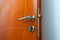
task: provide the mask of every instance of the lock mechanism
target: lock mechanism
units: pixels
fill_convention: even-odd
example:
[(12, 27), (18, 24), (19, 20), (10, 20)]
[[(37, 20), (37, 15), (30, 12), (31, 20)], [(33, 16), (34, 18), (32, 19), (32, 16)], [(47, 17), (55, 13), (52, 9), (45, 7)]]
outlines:
[(30, 26), (29, 30), (30, 28), (30, 32), (34, 32), (35, 29), (34, 26)]

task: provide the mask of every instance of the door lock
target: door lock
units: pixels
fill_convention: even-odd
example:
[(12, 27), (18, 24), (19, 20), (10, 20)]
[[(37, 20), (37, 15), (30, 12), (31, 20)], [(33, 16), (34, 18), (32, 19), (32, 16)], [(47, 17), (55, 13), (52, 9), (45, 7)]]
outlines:
[(34, 32), (35, 29), (34, 26), (30, 26), (29, 30), (30, 28), (30, 32)]

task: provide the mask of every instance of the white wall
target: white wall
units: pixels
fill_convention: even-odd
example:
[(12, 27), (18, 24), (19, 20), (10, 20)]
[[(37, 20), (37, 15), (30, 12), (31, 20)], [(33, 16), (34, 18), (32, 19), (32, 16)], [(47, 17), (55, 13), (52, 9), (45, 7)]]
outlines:
[(43, 29), (42, 27), (43, 31), (43, 35), (42, 39), (45, 40), (60, 40), (60, 0), (44, 0), (42, 1), (43, 9)]

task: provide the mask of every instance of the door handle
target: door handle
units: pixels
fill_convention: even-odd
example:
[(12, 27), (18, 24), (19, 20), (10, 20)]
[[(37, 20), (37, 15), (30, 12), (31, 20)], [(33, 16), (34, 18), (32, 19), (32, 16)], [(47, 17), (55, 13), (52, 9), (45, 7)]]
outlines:
[(32, 21), (36, 20), (35, 19), (35, 17), (33, 16), (26, 16), (22, 18), (17, 19), (20, 20), (22, 20), (20, 21), (28, 19)]

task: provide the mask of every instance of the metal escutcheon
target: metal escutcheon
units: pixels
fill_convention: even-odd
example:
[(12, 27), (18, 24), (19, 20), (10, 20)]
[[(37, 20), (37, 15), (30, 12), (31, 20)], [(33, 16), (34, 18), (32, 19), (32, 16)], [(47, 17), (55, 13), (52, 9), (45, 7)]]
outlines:
[(32, 15), (30, 19), (32, 20), (30, 21), (32, 21), (36, 20), (35, 19), (34, 15), (33, 17)]
[(30, 28), (30, 32), (34, 32), (35, 29), (34, 26), (30, 26), (29, 30)]

